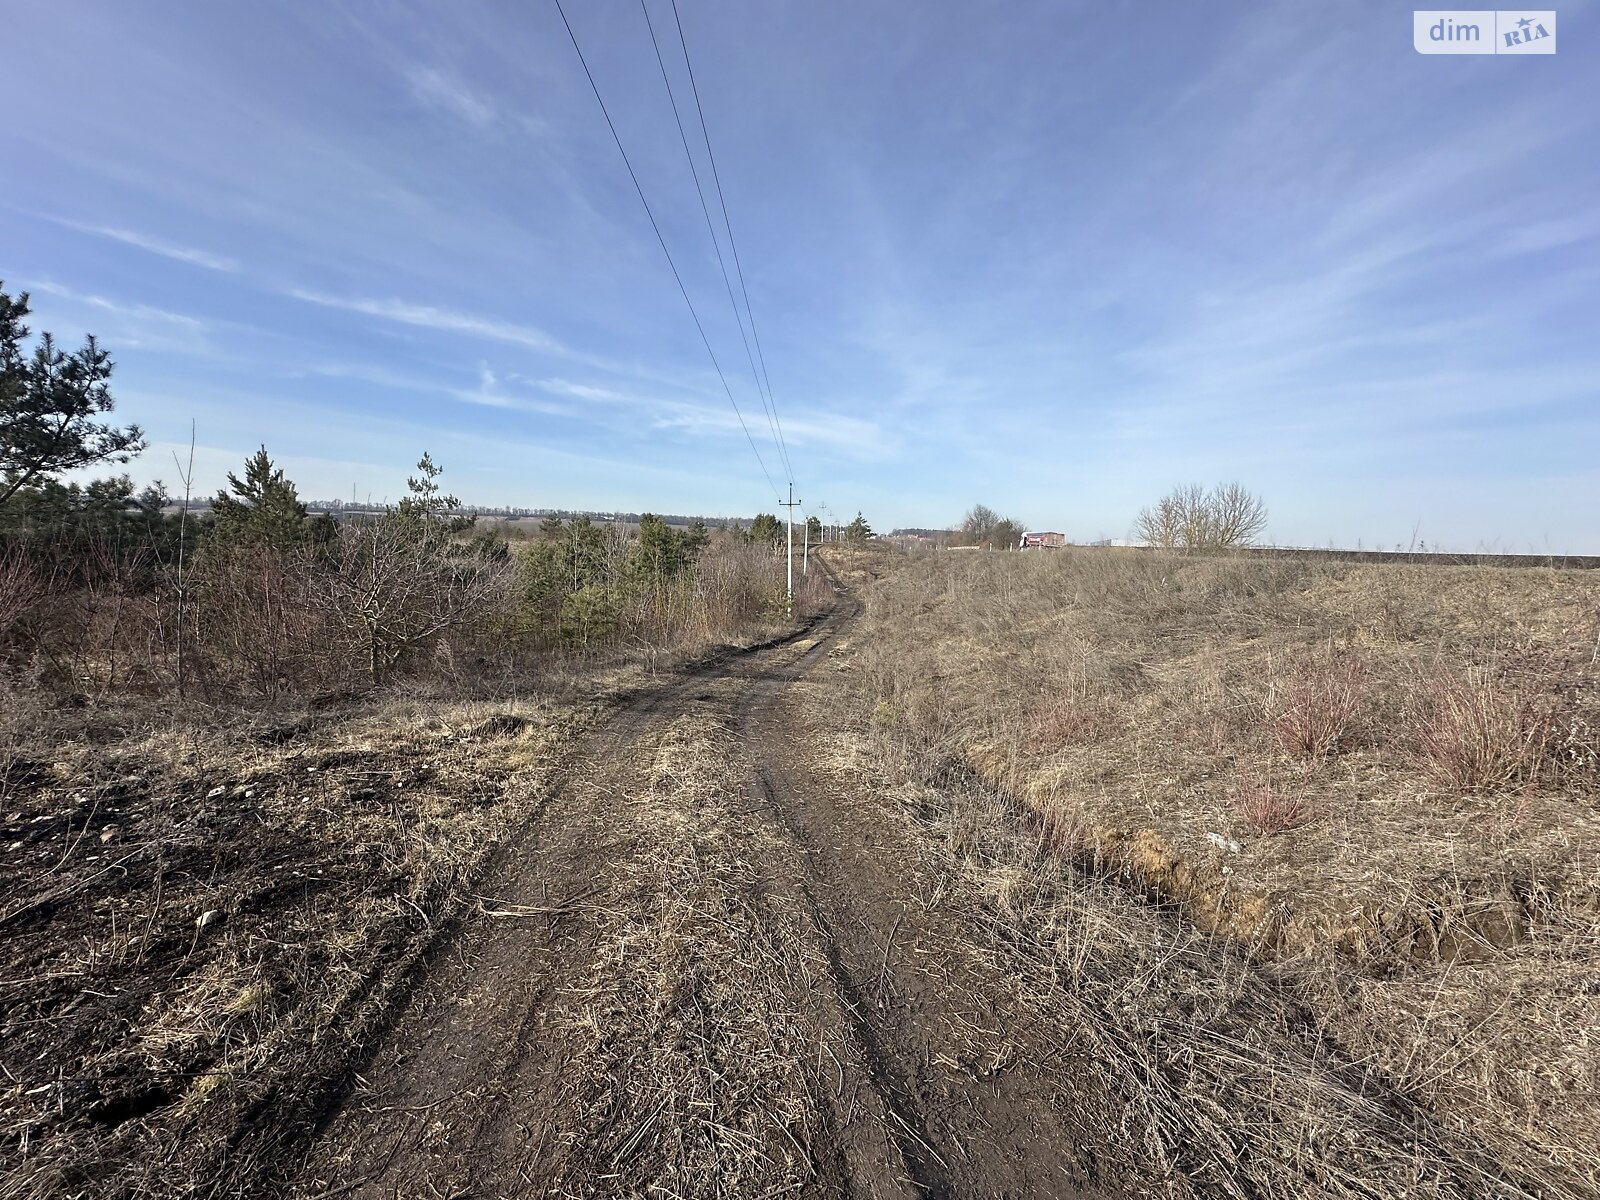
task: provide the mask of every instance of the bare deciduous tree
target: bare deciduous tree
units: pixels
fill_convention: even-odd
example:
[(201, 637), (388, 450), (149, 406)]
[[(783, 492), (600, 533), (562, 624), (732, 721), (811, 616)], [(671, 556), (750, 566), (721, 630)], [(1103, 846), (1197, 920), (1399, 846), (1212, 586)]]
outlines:
[(333, 618), (356, 643), (373, 682), (379, 683), (408, 656), (450, 630), (466, 625), (483, 614), (505, 585), (510, 571), (504, 564), (452, 553), (449, 544), (434, 538), (419, 538), (409, 522), (390, 518), (365, 526), (345, 526), (340, 532), (333, 569), (325, 577)]
[(965, 544), (978, 545), (987, 539), (996, 525), (1001, 519), (997, 512), (983, 504), (977, 504), (970, 509), (963, 519), (959, 529)]
[(1024, 529), (1016, 520), (1003, 517), (997, 512), (985, 505), (979, 504), (973, 506), (964, 517), (958, 530), (961, 545), (986, 546), (997, 549), (1015, 549), (1019, 543)]
[(1262, 497), (1250, 492), (1238, 482), (1215, 486), (1208, 498), (1212, 545), (1216, 548), (1229, 548), (1248, 545), (1254, 541), (1266, 527), (1267, 511)]
[(1178, 502), (1174, 494), (1168, 494), (1154, 505), (1141, 510), (1136, 519), (1134, 532), (1146, 545), (1161, 549), (1172, 549), (1180, 546), (1182, 522), (1180, 518)]
[(1146, 544), (1155, 548), (1194, 550), (1224, 550), (1249, 545), (1265, 528), (1268, 513), (1261, 498), (1235, 482), (1216, 486), (1208, 491), (1198, 484), (1182, 485), (1174, 488), (1154, 505), (1141, 510), (1135, 521), (1134, 532)]

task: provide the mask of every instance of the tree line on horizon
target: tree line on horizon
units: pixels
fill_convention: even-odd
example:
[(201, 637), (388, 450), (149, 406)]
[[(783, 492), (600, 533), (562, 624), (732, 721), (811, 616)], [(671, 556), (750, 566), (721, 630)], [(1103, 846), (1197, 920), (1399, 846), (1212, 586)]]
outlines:
[[(1206, 488), (1198, 484), (1179, 485), (1136, 516), (1132, 533), (1147, 546), (1154, 549), (1202, 552), (1237, 549), (1252, 544), (1266, 528), (1267, 510), (1262, 498), (1236, 482)], [(949, 546), (1001, 550), (1020, 549), (1027, 528), (1016, 519), (1001, 516), (997, 511), (982, 503), (972, 506), (957, 525), (947, 531), (907, 530), (902, 532), (943, 537)]]

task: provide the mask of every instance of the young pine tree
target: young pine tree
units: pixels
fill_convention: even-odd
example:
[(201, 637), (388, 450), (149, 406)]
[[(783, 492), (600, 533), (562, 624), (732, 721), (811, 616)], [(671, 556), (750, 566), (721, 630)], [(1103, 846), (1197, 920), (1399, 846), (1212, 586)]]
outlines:
[(775, 516), (766, 512), (756, 515), (749, 532), (749, 540), (755, 543), (776, 546), (785, 536), (784, 524)]
[(264, 445), (246, 462), (244, 478), (230, 472), (227, 487), (213, 499), (212, 509), (215, 520), (211, 536), (225, 544), (265, 545), (286, 552), (307, 539), (306, 510), (298, 498), (296, 487), (272, 461)]
[(863, 544), (870, 540), (874, 535), (869, 523), (865, 519), (859, 510), (854, 520), (845, 528), (844, 537), (847, 543), (858, 545)]
[(442, 540), (474, 524), (471, 518), (450, 516), (451, 510), (459, 507), (460, 499), (444, 492), (439, 481), (444, 469), (433, 462), (430, 452), (425, 452), (417, 464), (419, 475), (406, 479), (410, 495), (400, 500), (395, 513), (402, 521), (415, 522), (424, 533)]

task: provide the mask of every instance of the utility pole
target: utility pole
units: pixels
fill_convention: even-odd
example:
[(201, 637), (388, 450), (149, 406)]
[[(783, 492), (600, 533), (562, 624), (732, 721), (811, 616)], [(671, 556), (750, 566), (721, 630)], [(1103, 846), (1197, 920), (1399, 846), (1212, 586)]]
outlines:
[(802, 575), (808, 574), (809, 554), (809, 525), (810, 517), (807, 516), (803, 528), (803, 542)]
[(787, 563), (787, 598), (789, 619), (793, 619), (793, 508), (802, 501), (796, 501), (793, 496), (793, 486), (792, 481), (788, 484), (789, 492), (789, 500), (780, 502), (787, 508), (786, 539)]

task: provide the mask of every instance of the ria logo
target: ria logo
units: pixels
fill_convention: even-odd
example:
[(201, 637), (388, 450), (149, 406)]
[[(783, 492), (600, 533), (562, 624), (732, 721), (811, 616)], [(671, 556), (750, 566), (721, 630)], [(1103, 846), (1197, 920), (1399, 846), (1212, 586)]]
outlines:
[(1415, 10), (1414, 15), (1414, 45), (1417, 52), (1424, 54), (1554, 54), (1556, 50), (1556, 11), (1550, 10)]
[[(1550, 45), (1549, 52), (1554, 53), (1554, 37), (1545, 26), (1534, 17), (1524, 14), (1515, 22), (1515, 28), (1501, 33), (1504, 47), (1530, 47), (1533, 42), (1549, 39)], [(1554, 27), (1554, 12), (1548, 14), (1550, 27)], [(1537, 14), (1542, 17), (1547, 14)]]

